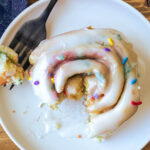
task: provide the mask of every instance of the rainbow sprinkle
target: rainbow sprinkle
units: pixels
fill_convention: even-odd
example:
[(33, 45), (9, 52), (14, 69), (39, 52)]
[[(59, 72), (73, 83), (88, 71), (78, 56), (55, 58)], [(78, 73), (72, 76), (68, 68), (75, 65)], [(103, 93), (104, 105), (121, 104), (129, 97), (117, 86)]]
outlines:
[(29, 71), (28, 74), (31, 75), (31, 71)]
[(31, 77), (28, 77), (28, 80), (31, 81)]
[(131, 82), (132, 85), (136, 83), (137, 81), (137, 79), (135, 77)]
[(105, 51), (110, 52), (111, 50), (110, 49), (105, 47), (104, 49)]
[(66, 95), (66, 91), (64, 91), (63, 94)]
[(131, 69), (129, 65), (129, 63), (123, 65), (124, 71), (124, 76), (126, 80), (127, 78), (128, 73), (132, 70)]
[(55, 89), (53, 84), (52, 86), (51, 84), (51, 90), (54, 90)]
[(93, 96), (96, 100), (100, 97), (99, 96), (98, 94), (94, 94)]
[(122, 40), (121, 35), (119, 34), (117, 34), (117, 38), (120, 40)]
[(35, 85), (39, 85), (40, 82), (39, 81), (35, 81), (34, 84)]
[(49, 73), (49, 76), (52, 77), (53, 77), (52, 73)]
[(95, 99), (92, 95), (91, 100), (94, 101), (95, 101)]
[(78, 138), (82, 138), (82, 135), (80, 134), (79, 133)]
[(95, 75), (98, 80), (103, 84), (105, 84), (106, 81), (105, 80), (104, 76), (101, 74), (100, 73), (96, 68), (94, 71), (94, 73)]
[(141, 105), (142, 103), (142, 101), (137, 102), (133, 101), (131, 101), (131, 104), (135, 106)]
[(56, 82), (54, 80), (54, 78), (51, 78), (52, 83)]
[(23, 80), (21, 79), (19, 79), (19, 83), (22, 84), (23, 82)]
[(125, 57), (122, 62), (123, 66), (128, 60), (128, 57)]
[(55, 58), (60, 61), (65, 60), (66, 56), (64, 55), (60, 55)]
[(112, 47), (114, 44), (111, 38), (108, 38), (109, 43)]

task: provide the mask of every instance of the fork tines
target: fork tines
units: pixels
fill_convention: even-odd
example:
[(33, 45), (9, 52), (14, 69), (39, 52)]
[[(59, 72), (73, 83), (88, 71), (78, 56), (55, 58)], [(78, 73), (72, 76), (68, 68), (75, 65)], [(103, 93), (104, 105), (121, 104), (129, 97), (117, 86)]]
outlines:
[[(25, 71), (26, 70), (30, 67), (29, 59), (29, 56), (34, 48), (37, 47), (42, 40), (46, 39), (46, 29), (45, 25), (48, 17), (50, 13), (55, 5), (57, 1), (58, 0), (50, 0), (49, 3), (43, 12), (38, 18), (28, 21), (22, 25), (18, 32), (16, 34), (9, 46), (11, 48), (15, 50), (19, 57), (19, 62)], [(11, 89), (15, 86), (12, 84), (13, 85), (9, 88)]]

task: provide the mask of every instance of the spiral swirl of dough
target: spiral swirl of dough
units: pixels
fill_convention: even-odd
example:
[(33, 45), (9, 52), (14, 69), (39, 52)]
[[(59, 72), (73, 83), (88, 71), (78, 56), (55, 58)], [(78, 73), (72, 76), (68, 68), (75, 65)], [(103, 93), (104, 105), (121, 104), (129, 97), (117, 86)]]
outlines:
[[(133, 84), (131, 82), (137, 78), (137, 55), (133, 52), (131, 44), (126, 41), (124, 36), (118, 31), (111, 29), (82, 29), (80, 30), (74, 31), (62, 34), (41, 43), (30, 56), (30, 62), (34, 65), (32, 73), (32, 85), (37, 96), (50, 105), (54, 105), (58, 103), (66, 89), (67, 93), (65, 96), (70, 96), (69, 93), (76, 94), (83, 93), (75, 98), (79, 98), (83, 96), (86, 98), (85, 105), (90, 115), (89, 127), (90, 131), (89, 136), (92, 137), (107, 133), (114, 130), (133, 115), (136, 111), (138, 106), (132, 106), (131, 101), (139, 102), (139, 93), (137, 87), (137, 82)], [(35, 80), (39, 82), (39, 85), (34, 85)]]

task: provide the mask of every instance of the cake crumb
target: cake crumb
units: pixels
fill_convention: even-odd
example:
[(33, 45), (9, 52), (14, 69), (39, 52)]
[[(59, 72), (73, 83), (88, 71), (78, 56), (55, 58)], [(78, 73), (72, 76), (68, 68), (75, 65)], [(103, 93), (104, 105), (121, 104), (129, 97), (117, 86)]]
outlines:
[(14, 110), (12, 110), (12, 113), (16, 113), (16, 111)]
[(61, 128), (61, 124), (59, 123), (56, 124), (56, 129), (60, 129)]
[(100, 142), (104, 142), (105, 140), (106, 139), (102, 136), (97, 136), (97, 140)]
[(82, 138), (82, 135), (80, 134), (79, 133), (78, 138)]
[(23, 114), (27, 114), (28, 112), (29, 111), (24, 111)]
[(92, 26), (88, 26), (87, 29), (92, 30), (94, 29)]

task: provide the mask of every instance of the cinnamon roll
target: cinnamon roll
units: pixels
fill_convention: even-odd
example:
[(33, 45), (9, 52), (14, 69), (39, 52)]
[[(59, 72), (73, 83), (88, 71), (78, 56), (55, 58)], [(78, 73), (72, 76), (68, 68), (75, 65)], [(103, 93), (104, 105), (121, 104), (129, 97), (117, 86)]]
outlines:
[(33, 88), (37, 96), (44, 102), (53, 107), (54, 106), (59, 105), (64, 98), (78, 100), (83, 97), (85, 98), (85, 107), (90, 116), (89, 127), (89, 137), (94, 137), (108, 133), (117, 129), (120, 125), (131, 117), (137, 110), (138, 106), (142, 103), (140, 100), (137, 81), (137, 54), (133, 51), (132, 46), (126, 39), (122, 33), (113, 29), (99, 29), (87, 28), (79, 30), (68, 32), (44, 41), (34, 50), (30, 57), (30, 61), (33, 66), (31, 75)]

